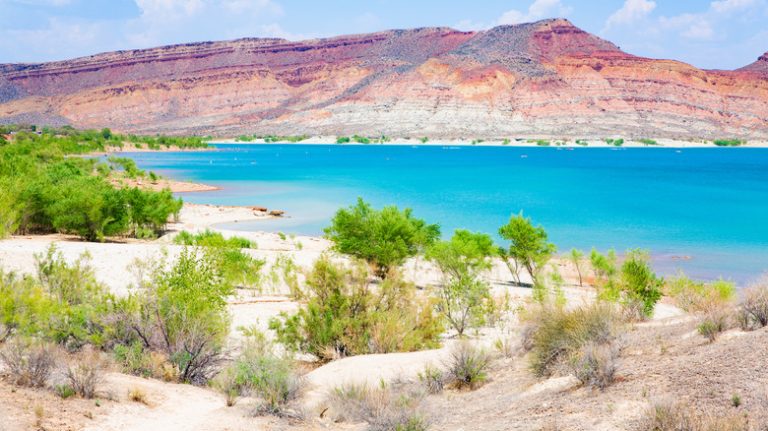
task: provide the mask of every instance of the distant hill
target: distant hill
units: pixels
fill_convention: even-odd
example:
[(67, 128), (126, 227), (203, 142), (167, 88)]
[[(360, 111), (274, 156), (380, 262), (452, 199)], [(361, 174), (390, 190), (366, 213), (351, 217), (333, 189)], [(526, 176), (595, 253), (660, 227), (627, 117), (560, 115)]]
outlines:
[(196, 43), (141, 50), (112, 52), (60, 62), (0, 65), (0, 123), (71, 124), (78, 127), (107, 127), (126, 132), (235, 136), (242, 133), (417, 136), (440, 138), (589, 137), (618, 136), (635, 137), (768, 139), (768, 54), (753, 64), (734, 71), (704, 71), (678, 61), (648, 59), (627, 54), (613, 44), (581, 30), (562, 18), (466, 33), (448, 28), (422, 28), (295, 42), (278, 39), (242, 39), (233, 41)]

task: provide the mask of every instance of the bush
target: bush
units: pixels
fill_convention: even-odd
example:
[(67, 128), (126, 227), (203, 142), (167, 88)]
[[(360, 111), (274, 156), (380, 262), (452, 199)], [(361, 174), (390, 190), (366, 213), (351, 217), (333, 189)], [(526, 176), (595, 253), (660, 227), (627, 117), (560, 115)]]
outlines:
[(732, 147), (741, 146), (745, 144), (746, 142), (742, 140), (736, 139), (719, 139), (713, 141), (714, 145), (721, 147)]
[(525, 268), (535, 283), (537, 279), (538, 270), (544, 267), (556, 250), (554, 244), (548, 242), (547, 232), (540, 226), (534, 227), (530, 219), (525, 217), (521, 213), (516, 216), (512, 216), (507, 225), (502, 226), (499, 230), (499, 235), (511, 243), (508, 250), (500, 250), (501, 254), (519, 285), (520, 281), (519, 265)]
[(206, 247), (209, 255), (213, 257), (223, 276), (225, 281), (239, 287), (253, 287), (261, 284), (261, 276), (260, 272), (265, 263), (263, 260), (254, 258), (240, 250), (246, 248), (256, 248), (256, 244), (247, 239), (235, 236), (225, 239), (221, 233), (206, 230), (200, 233), (194, 234), (184, 231), (174, 238), (174, 242), (181, 245)]
[(761, 279), (747, 288), (742, 293), (742, 298), (739, 305), (740, 315), (741, 313), (740, 323), (743, 329), (748, 330), (768, 326), (768, 276), (763, 276)]
[(447, 377), (449, 382), (459, 389), (468, 388), (473, 390), (485, 383), (488, 377), (487, 374), (491, 360), (491, 356), (484, 350), (478, 348), (467, 342), (459, 343), (452, 351), (446, 365), (447, 371)]
[(222, 352), (229, 330), (230, 318), (227, 309), (226, 299), (233, 291), (216, 264), (216, 259), (202, 250), (184, 249), (175, 263), (168, 269), (165, 259), (149, 264), (148, 277), (142, 280), (138, 291), (122, 304), (122, 324), (129, 328), (134, 340), (140, 342), (144, 349), (163, 353), (178, 370), (180, 381), (198, 384), (206, 383), (216, 372), (223, 358)]
[(375, 290), (369, 286), (365, 270), (359, 266), (349, 270), (336, 265), (323, 255), (315, 264), (307, 279), (307, 304), (294, 315), (283, 313), (270, 321), (270, 328), (276, 331), (278, 340), (293, 350), (312, 354), (324, 360), (329, 360), (339, 356), (372, 353), (386, 353), (396, 351), (413, 351), (437, 346), (443, 327), (433, 312), (433, 303), (415, 300), (415, 288), (410, 284), (403, 282), (396, 273), (381, 283)]
[(91, 399), (97, 396), (99, 387), (103, 382), (103, 367), (95, 353), (91, 354), (73, 364), (70, 364), (65, 371), (65, 378), (68, 384), (77, 395), (87, 399)]
[(608, 387), (614, 380), (614, 376), (618, 366), (619, 350), (613, 343), (603, 344), (599, 344), (592, 341), (590, 341), (581, 346), (571, 359), (571, 367), (574, 375), (580, 380), (582, 384), (601, 389)]
[(325, 229), (326, 237), (334, 242), (334, 250), (365, 260), (380, 278), (385, 278), (391, 269), (400, 265), (408, 258), (422, 251), (440, 236), (439, 225), (429, 225), (425, 221), (413, 217), (410, 209), (400, 210), (394, 206), (385, 207), (381, 210), (376, 210), (359, 198), (357, 204), (348, 208), (339, 210), (332, 219), (331, 226)]
[(495, 254), (495, 250), (492, 239), (487, 234), (474, 233), (464, 230), (457, 230), (450, 241), (439, 242), (430, 247), (425, 256), (437, 264), (443, 275), (442, 285), (438, 289), (439, 309), (449, 323), (461, 337), (468, 327), (478, 326), (484, 323), (484, 314), (488, 304), (493, 302), (490, 293), (490, 284), (480, 279), (480, 274), (492, 267), (489, 258)]
[(43, 342), (24, 339), (15, 339), (5, 344), (0, 352), (0, 362), (5, 365), (12, 383), (20, 386), (39, 387), (45, 387), (56, 365), (57, 357), (55, 348)]
[(366, 385), (356, 384), (345, 384), (334, 389), (329, 398), (328, 402), (332, 411), (336, 416), (336, 421), (362, 421), (368, 423), (370, 431), (427, 431), (428, 423), (425, 417), (420, 411), (421, 394), (395, 391), (383, 384), (377, 388), (371, 388)]
[(736, 289), (733, 283), (722, 280), (709, 283), (698, 282), (690, 279), (683, 274), (679, 275), (668, 280), (664, 287), (665, 293), (674, 299), (677, 306), (687, 312), (702, 312), (706, 313), (711, 307), (717, 304), (729, 304), (735, 297), (736, 293)]
[(129, 389), (127, 397), (130, 401), (148, 405), (148, 401), (147, 396), (145, 392), (142, 388), (138, 387), (133, 387)]
[(234, 405), (237, 396), (248, 395), (256, 395), (261, 401), (255, 412), (259, 414), (265, 413), (279, 415), (284, 414), (289, 403), (297, 398), (300, 390), (302, 381), (299, 376), (294, 372), (292, 360), (287, 357), (282, 357), (274, 354), (272, 345), (265, 341), (263, 334), (259, 333), (247, 340), (241, 353), (230, 366), (228, 366), (217, 380), (216, 385), (227, 397), (227, 405)]
[(531, 350), (531, 367), (535, 375), (547, 377), (555, 373), (558, 367), (568, 363), (576, 357), (577, 362), (584, 359), (584, 354), (589, 352), (581, 350), (591, 343), (597, 346), (610, 346), (614, 344), (619, 333), (618, 320), (618, 314), (610, 304), (602, 303), (595, 303), (569, 310), (551, 305), (543, 305), (527, 311), (522, 317), (525, 323), (528, 334), (524, 339), (524, 346)]
[(418, 374), (418, 378), (429, 394), (437, 394), (443, 391), (446, 379), (443, 371), (440, 369), (428, 363), (423, 370)]
[(651, 317), (656, 304), (661, 297), (661, 288), (663, 284), (663, 279), (657, 278), (650, 266), (648, 253), (637, 250), (633, 250), (628, 253), (621, 267), (621, 274), (622, 288), (625, 294), (627, 301), (636, 301), (642, 304), (642, 312), (645, 317)]

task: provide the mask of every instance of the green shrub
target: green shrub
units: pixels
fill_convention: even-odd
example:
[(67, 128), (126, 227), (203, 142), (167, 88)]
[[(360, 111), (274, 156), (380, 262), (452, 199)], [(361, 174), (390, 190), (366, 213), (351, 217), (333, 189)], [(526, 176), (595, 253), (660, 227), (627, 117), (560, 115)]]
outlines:
[(439, 300), (439, 309), (453, 328), (462, 336), (466, 328), (483, 324), (486, 305), (493, 300), (490, 295), (490, 285), (480, 278), (481, 273), (491, 268), (490, 257), (495, 255), (496, 250), (492, 239), (486, 234), (474, 233), (464, 230), (457, 230), (450, 241), (437, 242), (427, 250), (426, 257), (435, 263), (444, 275), (442, 285), (437, 289)]
[(370, 353), (386, 353), (396, 351), (413, 351), (437, 346), (442, 327), (441, 322), (433, 315), (433, 303), (415, 300), (415, 287), (404, 282), (395, 274), (372, 290), (368, 284), (366, 272), (359, 266), (351, 270), (340, 268), (323, 255), (315, 264), (307, 279), (307, 305), (292, 316), (284, 313), (270, 321), (270, 328), (276, 331), (278, 340), (293, 350), (312, 354), (324, 360), (342, 356)]
[(714, 145), (721, 147), (732, 147), (741, 146), (745, 144), (746, 142), (742, 140), (736, 139), (719, 139), (713, 141)]
[(235, 236), (225, 239), (221, 233), (206, 230), (200, 233), (194, 234), (184, 231), (180, 233), (174, 238), (174, 242), (181, 245), (206, 247), (208, 255), (214, 258), (226, 282), (241, 287), (250, 287), (259, 286), (261, 282), (261, 271), (265, 263), (263, 260), (254, 258), (248, 254), (244, 253), (241, 249), (246, 248), (255, 248), (256, 244), (247, 239)]
[(647, 146), (654, 146), (658, 145), (658, 142), (656, 140), (644, 138), (645, 139), (641, 139), (637, 142), (639, 142)]
[(341, 144), (350, 143), (351, 141), (352, 140), (348, 137), (338, 137), (336, 141), (337, 144)]
[(437, 394), (443, 391), (446, 381), (446, 377), (442, 370), (428, 363), (423, 370), (418, 373), (418, 378), (428, 393), (433, 394)]
[(141, 282), (138, 290), (122, 303), (119, 321), (132, 331), (133, 342), (139, 341), (145, 350), (159, 352), (165, 355), (178, 371), (180, 381), (203, 384), (215, 375), (223, 358), (223, 349), (229, 330), (230, 317), (227, 308), (226, 298), (234, 292), (231, 285), (227, 283), (215, 257), (203, 250), (185, 248), (170, 268), (165, 259), (146, 263), (148, 274)]
[(400, 265), (408, 258), (422, 251), (436, 240), (440, 234), (439, 225), (429, 225), (425, 221), (413, 217), (410, 209), (400, 210), (393, 205), (377, 211), (359, 197), (356, 205), (338, 210), (332, 220), (331, 225), (325, 229), (326, 237), (334, 242), (333, 248), (340, 253), (347, 254), (365, 260), (380, 278), (385, 278), (391, 269)]
[(525, 268), (535, 283), (538, 277), (538, 271), (543, 268), (555, 252), (556, 248), (553, 243), (548, 242), (547, 232), (540, 226), (533, 226), (530, 218), (526, 218), (522, 213), (511, 217), (508, 223), (499, 229), (499, 235), (504, 239), (511, 242), (508, 250), (500, 249), (500, 253), (516, 280), (520, 285), (520, 268)]
[(664, 287), (665, 294), (673, 298), (677, 306), (687, 312), (707, 312), (709, 308), (716, 304), (726, 304), (732, 302), (736, 296), (736, 289), (733, 283), (722, 280), (706, 283), (692, 280), (681, 273), (667, 280)]
[(255, 395), (262, 401), (255, 412), (280, 415), (284, 413), (289, 403), (297, 398), (301, 385), (301, 380), (293, 369), (293, 365), (290, 359), (278, 356), (267, 350), (260, 345), (248, 342), (242, 352), (224, 372), (218, 381), (219, 388), (228, 396)]
[(536, 143), (537, 146), (550, 146), (550, 141), (546, 140), (537, 140)]
[(637, 250), (631, 250), (627, 255), (621, 267), (621, 280), (626, 302), (636, 301), (642, 305), (642, 313), (644, 317), (651, 317), (656, 304), (661, 297), (661, 288), (663, 285), (663, 279), (658, 278), (650, 267), (648, 253)]

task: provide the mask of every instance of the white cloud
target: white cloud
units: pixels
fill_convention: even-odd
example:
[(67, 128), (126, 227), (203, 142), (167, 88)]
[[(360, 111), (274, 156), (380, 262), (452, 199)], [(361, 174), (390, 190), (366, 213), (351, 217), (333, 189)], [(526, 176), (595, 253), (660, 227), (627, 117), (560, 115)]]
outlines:
[(609, 17), (606, 22), (605, 31), (615, 26), (632, 24), (650, 15), (655, 9), (657, 5), (655, 1), (651, 0), (626, 0), (623, 6)]
[(561, 0), (535, 0), (529, 7), (526, 13), (518, 10), (510, 10), (505, 12), (498, 19), (496, 25), (505, 25), (516, 24), (535, 21), (546, 18), (563, 17), (571, 13), (572, 9), (562, 4)]

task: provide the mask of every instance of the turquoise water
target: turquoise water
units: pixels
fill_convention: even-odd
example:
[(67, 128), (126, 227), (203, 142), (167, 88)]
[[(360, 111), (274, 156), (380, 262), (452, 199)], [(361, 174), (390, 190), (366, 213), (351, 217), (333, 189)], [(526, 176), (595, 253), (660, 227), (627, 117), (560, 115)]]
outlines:
[(244, 230), (269, 230), (317, 236), (338, 207), (352, 204), (359, 195), (377, 206), (389, 204), (413, 208), (415, 215), (440, 224), (444, 235), (449, 235), (456, 227), (495, 233), (511, 214), (522, 211), (544, 226), (560, 250), (566, 251), (572, 247), (598, 250), (640, 248), (651, 250), (656, 268), (663, 273), (673, 273), (679, 268), (696, 277), (709, 279), (721, 276), (744, 283), (768, 269), (768, 150), (758, 149), (577, 148), (572, 150), (553, 148), (345, 145), (217, 145), (216, 152), (150, 153), (130, 154), (141, 167), (178, 179), (190, 180), (223, 187), (222, 191), (182, 194), (190, 202), (235, 205), (256, 205), (285, 210), (291, 218), (232, 224), (223, 227)]

